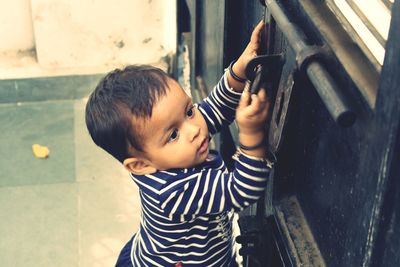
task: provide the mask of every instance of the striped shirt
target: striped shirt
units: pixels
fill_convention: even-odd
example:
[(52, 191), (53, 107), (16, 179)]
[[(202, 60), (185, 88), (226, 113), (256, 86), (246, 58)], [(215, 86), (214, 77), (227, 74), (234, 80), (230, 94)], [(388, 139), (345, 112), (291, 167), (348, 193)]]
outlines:
[[(234, 261), (231, 211), (239, 211), (257, 200), (264, 192), (269, 171), (264, 160), (238, 153), (235, 158), (235, 169), (229, 173), (219, 154), (215, 151), (210, 151), (208, 159), (200, 165), (187, 169), (172, 169), (147, 175), (130, 175), (139, 187), (142, 211), (139, 229), (132, 241), (131, 260), (133, 266), (175, 266), (179, 261), (184, 266), (230, 266)], [(199, 104), (198, 108), (204, 117), (208, 126), (210, 136), (218, 132), (223, 125), (231, 124), (235, 117), (235, 111), (241, 95), (229, 88), (225, 74), (208, 97)]]

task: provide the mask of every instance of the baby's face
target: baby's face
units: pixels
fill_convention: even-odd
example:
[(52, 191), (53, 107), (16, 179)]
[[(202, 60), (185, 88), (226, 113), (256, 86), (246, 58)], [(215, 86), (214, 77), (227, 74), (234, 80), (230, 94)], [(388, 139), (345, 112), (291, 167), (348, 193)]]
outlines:
[(158, 170), (165, 170), (175, 168), (189, 168), (204, 162), (208, 155), (209, 151), (208, 128), (202, 115), (194, 105), (189, 97), (175, 80), (169, 78), (167, 92), (165, 96), (161, 96), (153, 107), (151, 118), (143, 122), (141, 134), (144, 138), (145, 145), (144, 146), (147, 156), (153, 165)]

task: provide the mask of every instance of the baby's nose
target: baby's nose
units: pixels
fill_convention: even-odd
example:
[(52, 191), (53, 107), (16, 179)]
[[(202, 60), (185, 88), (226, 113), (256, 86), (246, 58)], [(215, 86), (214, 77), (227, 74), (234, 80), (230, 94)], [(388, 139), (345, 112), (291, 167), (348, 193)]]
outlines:
[(194, 124), (190, 124), (189, 122), (188, 126), (189, 134), (189, 138), (190, 142), (193, 142), (200, 134), (200, 127)]

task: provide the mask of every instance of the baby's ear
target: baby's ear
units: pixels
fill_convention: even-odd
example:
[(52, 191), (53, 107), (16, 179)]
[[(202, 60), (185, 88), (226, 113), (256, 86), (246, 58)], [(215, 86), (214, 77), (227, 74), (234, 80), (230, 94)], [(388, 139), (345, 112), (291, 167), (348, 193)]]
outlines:
[(133, 158), (128, 158), (124, 160), (123, 164), (126, 169), (130, 172), (137, 175), (144, 175), (154, 173), (158, 170), (148, 161), (148, 160), (140, 158), (132, 157)]

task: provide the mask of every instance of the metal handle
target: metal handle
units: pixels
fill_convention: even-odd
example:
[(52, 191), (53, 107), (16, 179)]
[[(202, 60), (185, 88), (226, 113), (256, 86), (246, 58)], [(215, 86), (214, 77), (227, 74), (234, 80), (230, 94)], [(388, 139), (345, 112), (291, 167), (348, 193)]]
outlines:
[[(279, 73), (281, 69), (285, 59), (283, 54), (276, 54), (274, 55), (263, 55), (257, 56), (250, 60), (247, 65), (245, 70), (246, 76), (251, 82), (250, 91), (252, 94), (257, 93), (261, 86), (267, 81), (271, 81), (277, 73)], [(273, 93), (268, 91), (268, 87), (263, 89), (267, 89), (267, 94), (270, 98)]]

